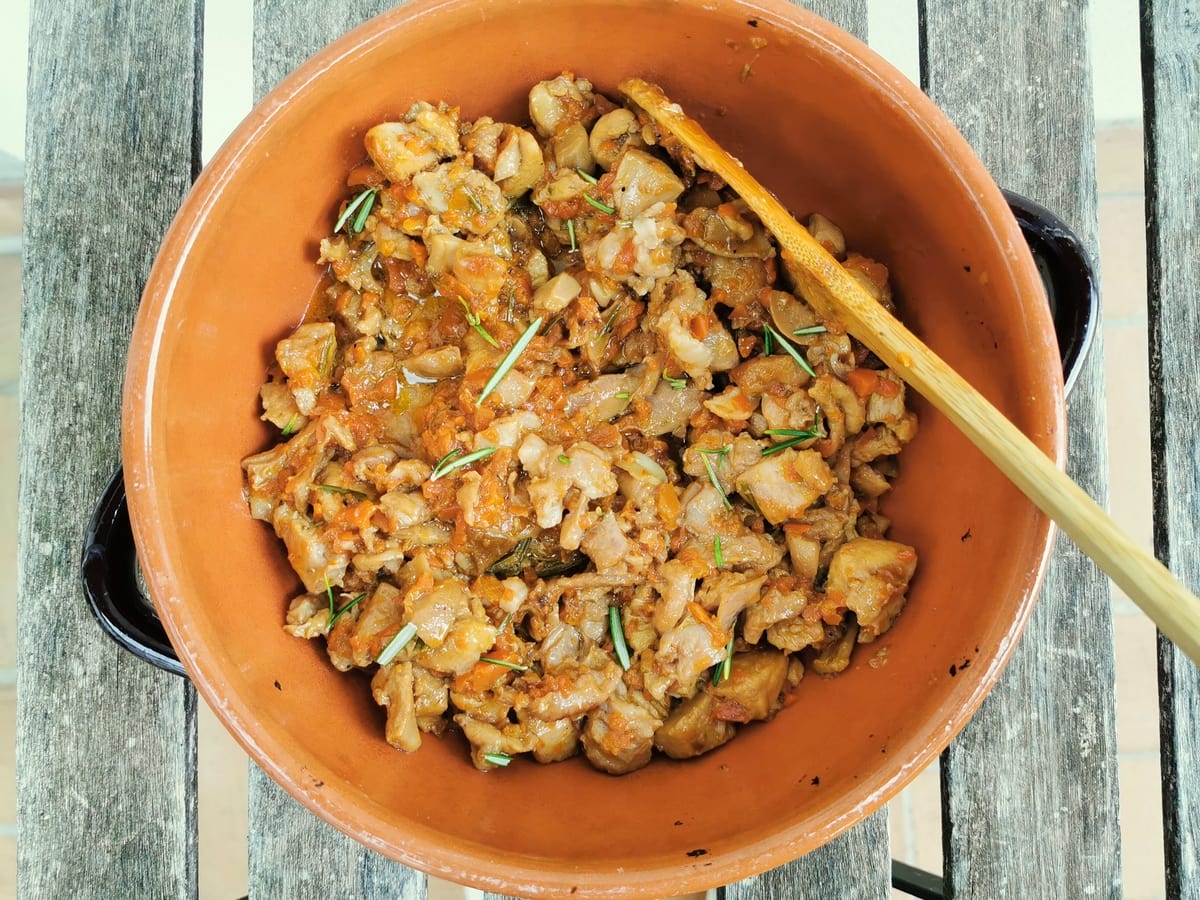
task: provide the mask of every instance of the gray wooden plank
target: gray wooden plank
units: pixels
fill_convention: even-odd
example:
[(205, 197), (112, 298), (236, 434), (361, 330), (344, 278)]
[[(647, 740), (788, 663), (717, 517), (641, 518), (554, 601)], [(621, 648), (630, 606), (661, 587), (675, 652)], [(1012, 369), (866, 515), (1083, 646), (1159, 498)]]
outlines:
[[(1113, 696), (1113, 647), (1109, 583), (1071, 543), (1062, 537), (1031, 623), (997, 689), (943, 757), (943, 782), (947, 888), (953, 896), (1121, 896)], [(982, 0), (922, 0), (922, 70), (926, 90), (955, 121), (1000, 183), (1042, 202), (1074, 226), (1087, 247), (1095, 249), (1097, 226), (1093, 125), (1086, 0), (1048, 4), (1035, 0), (999, 4)], [(1069, 474), (1103, 504), (1107, 497), (1102, 340), (1099, 335), (1069, 402)]]
[[(1156, 553), (1191, 590), (1200, 590), (1200, 558), (1195, 539), (1197, 500), (1200, 495), (1200, 466), (1193, 431), (1200, 414), (1194, 387), (1200, 371), (1194, 348), (1200, 339), (1200, 310), (1194, 301), (1200, 284), (1200, 198), (1195, 189), (1196, 149), (1200, 142), (1200, 27), (1193, 4), (1174, 0), (1148, 0), (1142, 4), (1145, 75), (1148, 245), (1151, 429)], [(1200, 898), (1200, 671), (1160, 634), (1159, 647), (1164, 829), (1167, 897)]]
[[(882, 900), (891, 894), (888, 810), (884, 808), (840, 837), (797, 860), (758, 876), (729, 885), (723, 890), (725, 900), (771, 900), (782, 897), (797, 898), (845, 898), (849, 900)], [(798, 3), (864, 40), (868, 39), (867, 4), (858, 0), (808, 0)]]
[[(249, 791), (249, 888), (251, 897), (325, 900), (329, 897), (362, 898), (393, 897), (408, 900), (426, 897), (427, 877), (383, 857), (341, 834), (308, 812), (252, 764)], [(356, 0), (344, 3), (317, 4), (303, 0), (255, 0), (253, 34), (253, 91), (256, 101), (309, 56), (360, 23), (394, 5), (386, 0)]]
[(196, 895), (195, 692), (185, 680), (157, 671), (117, 647), (92, 620), (81, 595), (78, 568), (87, 520), (118, 460), (121, 380), (131, 325), (146, 275), (163, 233), (199, 166), (199, 8), (197, 3), (53, 2), (34, 0), (31, 11), (22, 328), (18, 604), (18, 871), (22, 897), (187, 897)]

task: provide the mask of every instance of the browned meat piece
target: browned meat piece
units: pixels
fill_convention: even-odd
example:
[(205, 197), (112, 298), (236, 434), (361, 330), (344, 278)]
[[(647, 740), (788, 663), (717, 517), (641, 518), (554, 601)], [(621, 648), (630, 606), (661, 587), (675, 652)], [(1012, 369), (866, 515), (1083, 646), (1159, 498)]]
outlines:
[(798, 451), (790, 448), (779, 451), (742, 473), (737, 482), (737, 490), (754, 504), (768, 522), (775, 525), (791, 519), (799, 519), (811, 504), (831, 488), (837, 479), (817, 451), (808, 450)]
[(385, 736), (389, 744), (402, 750), (411, 752), (419, 748), (421, 742), (415, 710), (413, 688), (413, 665), (409, 661), (379, 668), (372, 680), (373, 697), (377, 703), (387, 708), (387, 723), (385, 729)]
[(649, 763), (652, 754), (654, 734), (663, 721), (653, 715), (644, 707), (617, 693), (588, 715), (581, 739), (588, 760), (597, 768), (614, 775), (624, 774), (643, 767)]
[(714, 715), (719, 720), (743, 723), (771, 718), (782, 707), (782, 694), (788, 671), (788, 656), (782, 652), (768, 651), (751, 651), (735, 654), (731, 662), (729, 676), (711, 690), (715, 698)]
[(654, 736), (654, 744), (667, 755), (676, 759), (686, 759), (708, 752), (732, 739), (737, 729), (729, 722), (716, 719), (714, 715), (715, 699), (711, 693), (703, 690), (676, 706)]
[(839, 548), (830, 564), (826, 590), (829, 597), (851, 609), (856, 614), (861, 631), (858, 637), (859, 642), (870, 642), (888, 630), (905, 603), (908, 586), (916, 568), (917, 554), (913, 548), (895, 541), (860, 538), (846, 543)]

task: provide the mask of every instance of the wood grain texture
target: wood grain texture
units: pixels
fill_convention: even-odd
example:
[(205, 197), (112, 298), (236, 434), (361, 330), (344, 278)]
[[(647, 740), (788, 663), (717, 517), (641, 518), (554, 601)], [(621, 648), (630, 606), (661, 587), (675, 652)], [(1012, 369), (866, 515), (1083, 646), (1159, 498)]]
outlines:
[[(383, 857), (341, 834), (307, 811), (252, 764), (249, 785), (249, 885), (251, 898), (288, 898), (294, 900), (337, 898), (393, 898), (409, 900), (426, 897), (427, 877)], [(317, 4), (303, 0), (257, 0), (254, 9), (253, 44), (253, 82), (256, 101), (312, 54), (367, 19), (395, 5), (384, 0), (358, 0), (354, 2)]]
[[(1060, 536), (1038, 606), (1001, 682), (943, 758), (944, 834), (948, 892), (959, 897), (1021, 896), (1036, 885), (1037, 896), (1121, 896), (1113, 699), (1113, 644), (1108, 582), (1077, 548)], [(1095, 248), (1097, 227), (1093, 120), (1085, 0), (1048, 4), (1035, 0), (1001, 4), (975, 0), (924, 0), (921, 7), (924, 88), (960, 128), (1000, 183), (1045, 204), (1074, 226), (1086, 247)], [(1100, 334), (1069, 401), (1069, 475), (1103, 505), (1106, 501), (1106, 447)]]
[[(723, 900), (774, 900), (778, 898), (852, 898), (856, 900), (890, 897), (890, 849), (887, 812), (884, 808), (837, 839), (793, 862), (753, 878), (729, 885), (723, 890)], [(799, 4), (862, 39), (868, 39), (867, 4), (864, 0), (810, 0)]]
[[(1200, 497), (1200, 466), (1194, 432), (1200, 413), (1195, 386), (1200, 378), (1200, 363), (1194, 350), (1200, 339), (1200, 306), (1195, 302), (1200, 285), (1200, 197), (1195, 188), (1196, 155), (1200, 140), (1200, 12), (1193, 3), (1180, 0), (1149, 0), (1143, 3), (1144, 91), (1146, 114), (1149, 339), (1155, 551), (1187, 585), (1200, 588), (1200, 552), (1196, 540), (1196, 515)], [(1200, 898), (1200, 675), (1195, 664), (1160, 636), (1159, 649), (1166, 890), (1168, 897)]]
[(68, 4), (35, 0), (31, 12), (22, 325), (18, 615), (18, 867), (22, 896), (33, 898), (188, 897), (196, 895), (195, 693), (186, 681), (143, 664), (104, 635), (86, 609), (78, 574), (85, 529), (105, 483), (119, 463), (120, 388), (130, 330), (145, 278), (163, 233), (189, 186), (199, 162), (199, 8), (194, 2), (145, 5), (116, 1)]

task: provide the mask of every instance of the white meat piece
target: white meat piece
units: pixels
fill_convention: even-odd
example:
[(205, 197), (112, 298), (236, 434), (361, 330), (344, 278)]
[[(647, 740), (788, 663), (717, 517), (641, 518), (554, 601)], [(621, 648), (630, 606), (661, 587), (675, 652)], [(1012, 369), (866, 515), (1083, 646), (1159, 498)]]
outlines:
[(429, 171), (414, 175), (412, 182), (418, 193), (421, 206), (438, 217), (447, 226), (456, 231), (468, 231), (480, 235), (487, 233), (503, 219), (508, 203), (499, 187), (483, 173), (456, 162), (442, 164)]
[(536, 760), (543, 764), (557, 762), (570, 758), (577, 750), (579, 739), (579, 728), (571, 719), (565, 718), (549, 722), (531, 717), (524, 717), (522, 722), (532, 739), (532, 752)]
[(622, 155), (615, 168), (615, 175), (612, 187), (613, 203), (620, 219), (631, 220), (657, 203), (674, 203), (683, 192), (684, 184), (670, 167), (641, 149), (629, 148)]
[(335, 326), (332, 322), (302, 324), (296, 329), (291, 336), (280, 341), (276, 348), (276, 359), (288, 381), (288, 386), (301, 413), (307, 417), (313, 413), (317, 396), (330, 385), (337, 348)]
[(407, 491), (395, 490), (387, 493), (380, 497), (378, 503), (380, 510), (387, 518), (387, 529), (392, 532), (429, 521), (433, 514), (425, 499), (419, 491)]
[(728, 572), (721, 572), (705, 578), (697, 595), (697, 602), (707, 609), (712, 608), (716, 610), (716, 618), (722, 629), (730, 631), (742, 610), (759, 600), (762, 588), (767, 576)]
[(621, 682), (622, 670), (614, 660), (608, 660), (601, 669), (593, 668), (580, 663), (566, 663), (555, 671), (553, 676), (533, 685), (530, 689), (529, 700), (525, 710), (532, 717), (547, 721), (577, 717), (597, 707), (607, 699)]
[(321, 531), (307, 518), (286, 504), (280, 504), (275, 508), (272, 519), (276, 534), (283, 540), (287, 550), (289, 562), (310, 593), (320, 593), (325, 590), (326, 578), (332, 586), (340, 586), (349, 562), (347, 554), (340, 552), (331, 552), (323, 539)]
[(550, 279), (534, 292), (533, 307), (541, 316), (552, 316), (560, 312), (581, 293), (582, 287), (574, 277), (566, 272), (562, 272)]
[(526, 729), (518, 725), (507, 724), (499, 728), (492, 724), (475, 718), (465, 713), (460, 713), (453, 718), (471, 745), (471, 755), (473, 764), (483, 772), (497, 767), (494, 763), (489, 762), (485, 757), (491, 754), (502, 754), (513, 756), (529, 751), (533, 746), (533, 740)]
[(634, 771), (648, 764), (652, 755), (654, 734), (662, 724), (662, 720), (652, 715), (646, 708), (619, 694), (615, 694), (589, 715), (582, 732), (581, 741), (588, 759), (594, 767), (613, 775), (619, 775)]
[(588, 500), (595, 500), (615, 494), (619, 484), (613, 472), (611, 459), (603, 451), (585, 440), (572, 445), (569, 454), (564, 454), (558, 445), (552, 447), (534, 433), (525, 437), (518, 450), (518, 457), (527, 473), (532, 476), (528, 488), (530, 499), (535, 509), (539, 525), (545, 529), (560, 525), (567, 493), (574, 487)]
[(289, 606), (284, 630), (296, 637), (309, 639), (324, 635), (328, 632), (328, 625), (330, 617), (327, 596), (307, 593), (294, 598)]
[(810, 595), (802, 590), (782, 590), (773, 585), (760, 595), (760, 599), (748, 607), (742, 622), (742, 634), (746, 641), (752, 644), (758, 643), (765, 631), (772, 625), (799, 615), (810, 600)]
[[(732, 338), (721, 323), (711, 320), (711, 308), (704, 294), (696, 285), (690, 274), (681, 270), (669, 278), (659, 281), (652, 294), (648, 327), (655, 332), (690, 377), (704, 390), (712, 386), (711, 372), (730, 370), (738, 364), (739, 356)], [(708, 334), (702, 339), (696, 337), (692, 330), (692, 320), (698, 317), (709, 318)]]
[(581, 78), (577, 79), (571, 73), (564, 73), (552, 79), (540, 82), (531, 89), (529, 95), (529, 105), (530, 119), (542, 138), (549, 138), (573, 122), (581, 120), (594, 103), (594, 96), (591, 83)]
[(773, 526), (790, 519), (799, 519), (813, 502), (826, 493), (836, 483), (836, 477), (819, 453), (813, 450), (785, 449), (765, 458), (741, 474), (737, 481), (737, 490), (752, 503)]
[(690, 696), (695, 691), (697, 680), (703, 672), (724, 659), (726, 649), (724, 640), (716, 641), (710, 628), (696, 620), (689, 611), (678, 625), (662, 636), (654, 660), (654, 668), (668, 678), (668, 692), (675, 696)]
[(685, 562), (677, 558), (672, 558), (658, 568), (659, 582), (656, 586), (660, 599), (655, 608), (653, 619), (653, 623), (659, 634), (664, 634), (676, 626), (687, 608), (687, 604), (694, 599), (698, 574)]
[(372, 692), (376, 703), (387, 708), (387, 719), (385, 729), (385, 737), (389, 744), (408, 753), (420, 748), (421, 741), (415, 710), (413, 686), (413, 667), (411, 662), (402, 662), (380, 668), (372, 679)]
[(461, 675), (468, 670), (494, 645), (498, 630), (488, 622), (468, 616), (457, 620), (440, 647), (432, 649), (422, 656), (421, 662), (428, 668), (442, 674)]
[(460, 151), (458, 132), (457, 111), (444, 105), (436, 108), (422, 100), (412, 106), (402, 122), (382, 123), (371, 128), (367, 133), (364, 140), (366, 151), (376, 165), (390, 181), (401, 181), (435, 165), (439, 160), (456, 156)]
[(463, 617), (470, 615), (470, 595), (459, 580), (451, 578), (438, 582), (433, 589), (409, 600), (410, 610), (408, 623), (416, 627), (418, 637), (427, 645), (433, 648), (442, 646), (454, 623)]
[(844, 544), (836, 551), (830, 564), (826, 588), (827, 596), (846, 606), (855, 613), (861, 629), (858, 638), (859, 642), (870, 642), (888, 630), (905, 603), (907, 588), (916, 568), (917, 556), (914, 548), (894, 541), (863, 538), (857, 538)]
[(630, 545), (613, 514), (610, 510), (594, 525), (584, 535), (580, 544), (581, 548), (601, 570), (617, 566), (625, 560), (630, 551)]
[(617, 162), (626, 147), (641, 147), (645, 145), (641, 135), (641, 127), (635, 115), (628, 109), (619, 108), (602, 115), (594, 124), (589, 136), (589, 148), (593, 157), (603, 169), (608, 170)]
[[(679, 249), (687, 234), (674, 220), (674, 205), (659, 203), (649, 208), (642, 214), (609, 230), (598, 240), (586, 240), (582, 247), (584, 261), (590, 272), (607, 274), (619, 282), (627, 284), (639, 295), (648, 294), (657, 280), (672, 275), (679, 262)], [(632, 249), (633, 263), (631, 271), (627, 260)]]

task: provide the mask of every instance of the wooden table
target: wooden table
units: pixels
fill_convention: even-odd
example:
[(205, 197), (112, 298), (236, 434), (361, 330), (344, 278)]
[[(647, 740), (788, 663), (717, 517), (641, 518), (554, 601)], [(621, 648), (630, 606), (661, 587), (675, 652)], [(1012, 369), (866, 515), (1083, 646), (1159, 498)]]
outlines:
[[(143, 283), (162, 234), (198, 170), (202, 1), (33, 0), (31, 23), (21, 411), (18, 735), (19, 875), (23, 897), (192, 897), (197, 891), (196, 694), (187, 682), (144, 665), (103, 636), (79, 597), (79, 554), (86, 521), (118, 457), (119, 389), (129, 332)], [(1074, 547), (1061, 540), (1037, 612), (998, 688), (941, 759), (947, 894), (969, 898), (1121, 896), (1110, 586)], [(921, 40), (924, 87), (960, 127), (1001, 184), (1044, 203), (1074, 225), (1088, 246), (1096, 247), (1097, 213), (1087, 0), (925, 0)], [(1157, 551), (1194, 590), (1200, 587), (1200, 469), (1194, 432), (1198, 406), (1200, 211), (1195, 176), (1200, 135), (1200, 25), (1184, 0), (1143, 0), (1147, 122), (1152, 408)], [(271, 898), (424, 897), (425, 877), (374, 855), (316, 820), (255, 769), (250, 782), (250, 896)], [(1200, 692), (1196, 668), (1165, 644), (1160, 654), (1167, 896), (1200, 897)], [(725, 897), (888, 897), (890, 867), (886, 811), (826, 847), (776, 871), (726, 888)], [(311, 53), (387, 5), (383, 0), (256, 0), (254, 76), (257, 97)], [(1106, 493), (1104, 389), (1099, 338), (1070, 402), (1071, 474), (1102, 501)], [(867, 0), (811, 0), (812, 9), (865, 37)]]

